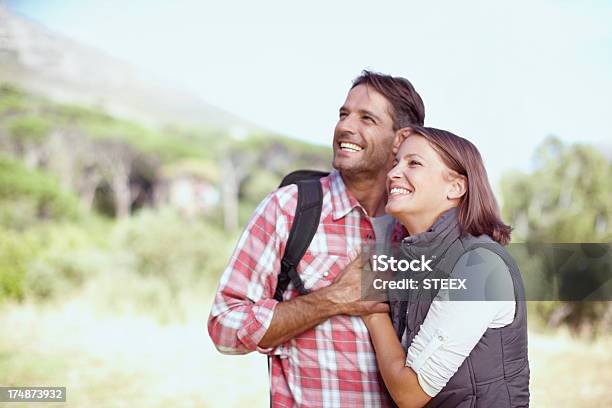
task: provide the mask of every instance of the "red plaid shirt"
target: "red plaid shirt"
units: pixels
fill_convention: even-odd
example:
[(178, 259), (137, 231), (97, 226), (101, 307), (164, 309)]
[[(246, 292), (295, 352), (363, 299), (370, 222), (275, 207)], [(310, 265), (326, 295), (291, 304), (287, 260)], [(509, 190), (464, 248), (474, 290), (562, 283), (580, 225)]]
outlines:
[[(271, 193), (257, 208), (241, 237), (227, 267), (222, 276), (209, 319), (208, 328), (212, 340), (221, 352), (229, 354), (244, 354), (256, 350), (272, 356), (271, 375), (272, 406), (277, 407), (369, 407), (392, 406), (377, 369), (374, 351), (366, 328), (360, 316), (337, 315), (275, 348), (263, 349), (257, 346), (270, 324), (277, 302), (273, 297), (277, 282), (281, 259), (293, 220), (297, 201), (297, 186), (291, 185)], [(333, 172), (330, 176), (322, 178), (323, 204), (320, 224), (311, 244), (297, 268), (307, 289), (316, 290), (329, 285), (348, 263), (350, 253), (361, 248), (361, 244), (375, 239), (373, 227), (364, 210), (348, 192), (339, 173)], [(299, 295), (291, 283), (284, 295), (284, 301)]]

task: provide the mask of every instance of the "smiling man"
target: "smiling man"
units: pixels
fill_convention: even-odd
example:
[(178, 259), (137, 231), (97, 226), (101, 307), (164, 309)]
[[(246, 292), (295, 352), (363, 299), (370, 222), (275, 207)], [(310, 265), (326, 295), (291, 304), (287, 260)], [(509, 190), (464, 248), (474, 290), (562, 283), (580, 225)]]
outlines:
[(219, 351), (229, 354), (241, 354), (258, 351), (271, 356), (271, 406), (276, 407), (371, 407), (390, 406), (391, 402), (378, 375), (375, 355), (361, 315), (389, 310), (387, 304), (360, 300), (360, 293), (351, 290), (355, 274), (341, 273), (351, 262), (350, 255), (368, 243), (388, 240), (393, 219), (384, 213), (386, 201), (385, 178), (392, 165), (393, 155), (392, 148), (397, 130), (412, 124), (423, 125), (424, 107), (420, 96), (406, 79), (365, 71), (354, 82), (340, 110), (333, 141), (333, 167), (337, 170), (321, 180), (323, 203), (318, 230), (296, 270), (310, 293), (301, 296), (291, 284), (280, 303), (274, 299), (280, 265), (294, 218), (297, 204), (297, 186), (291, 184), (268, 195), (255, 211), (240, 239), (221, 280), (208, 322), (209, 334)]

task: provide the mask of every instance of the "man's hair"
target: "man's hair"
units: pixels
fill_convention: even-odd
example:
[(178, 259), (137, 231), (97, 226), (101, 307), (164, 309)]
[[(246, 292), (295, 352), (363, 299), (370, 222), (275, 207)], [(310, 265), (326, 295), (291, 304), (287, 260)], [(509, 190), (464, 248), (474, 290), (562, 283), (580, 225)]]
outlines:
[(394, 130), (413, 125), (423, 126), (424, 122), (425, 112), (423, 101), (413, 86), (407, 79), (399, 77), (393, 77), (389, 75), (363, 70), (360, 76), (354, 80), (351, 89), (359, 85), (366, 85), (371, 87), (385, 97), (389, 103), (392, 110), (390, 113), (393, 120)]

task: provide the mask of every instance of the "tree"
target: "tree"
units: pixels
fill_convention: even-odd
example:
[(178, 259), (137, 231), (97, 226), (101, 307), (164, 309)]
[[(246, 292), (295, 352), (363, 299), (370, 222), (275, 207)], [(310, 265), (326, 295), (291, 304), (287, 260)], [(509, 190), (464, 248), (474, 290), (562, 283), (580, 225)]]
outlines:
[(8, 127), (9, 135), (12, 141), (13, 147), (18, 156), (22, 158), (27, 167), (31, 169), (39, 167), (45, 155), (45, 142), (52, 128), (51, 124), (45, 117), (30, 115), (19, 116), (10, 120)]
[[(612, 208), (612, 162), (593, 146), (581, 144), (565, 145), (556, 137), (549, 137), (537, 149), (535, 157), (535, 168), (531, 174), (516, 173), (505, 176), (502, 181), (502, 191), (504, 206), (504, 218), (515, 227), (513, 241), (530, 243), (563, 242), (569, 243), (600, 242), (609, 243), (612, 236), (612, 226), (611, 222)], [(609, 302), (558, 302), (546, 312), (550, 324), (566, 323), (575, 331), (582, 330), (604, 316), (612, 316), (612, 311)]]
[(96, 158), (96, 162), (104, 178), (108, 183), (111, 188), (114, 197), (115, 213), (118, 218), (123, 218), (129, 216), (132, 202), (132, 194), (130, 186), (130, 177), (133, 163), (137, 156), (137, 154), (131, 146), (122, 142), (111, 140), (102, 140), (95, 143)]

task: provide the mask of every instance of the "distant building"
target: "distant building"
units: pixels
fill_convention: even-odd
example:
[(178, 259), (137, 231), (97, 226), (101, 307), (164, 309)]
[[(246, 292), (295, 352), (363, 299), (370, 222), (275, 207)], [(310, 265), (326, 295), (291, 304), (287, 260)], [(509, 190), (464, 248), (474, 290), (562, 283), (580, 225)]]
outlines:
[(209, 214), (220, 204), (220, 193), (218, 188), (219, 170), (213, 163), (197, 160), (186, 160), (163, 167), (155, 189), (155, 203), (157, 207), (168, 205), (174, 207), (187, 217)]

